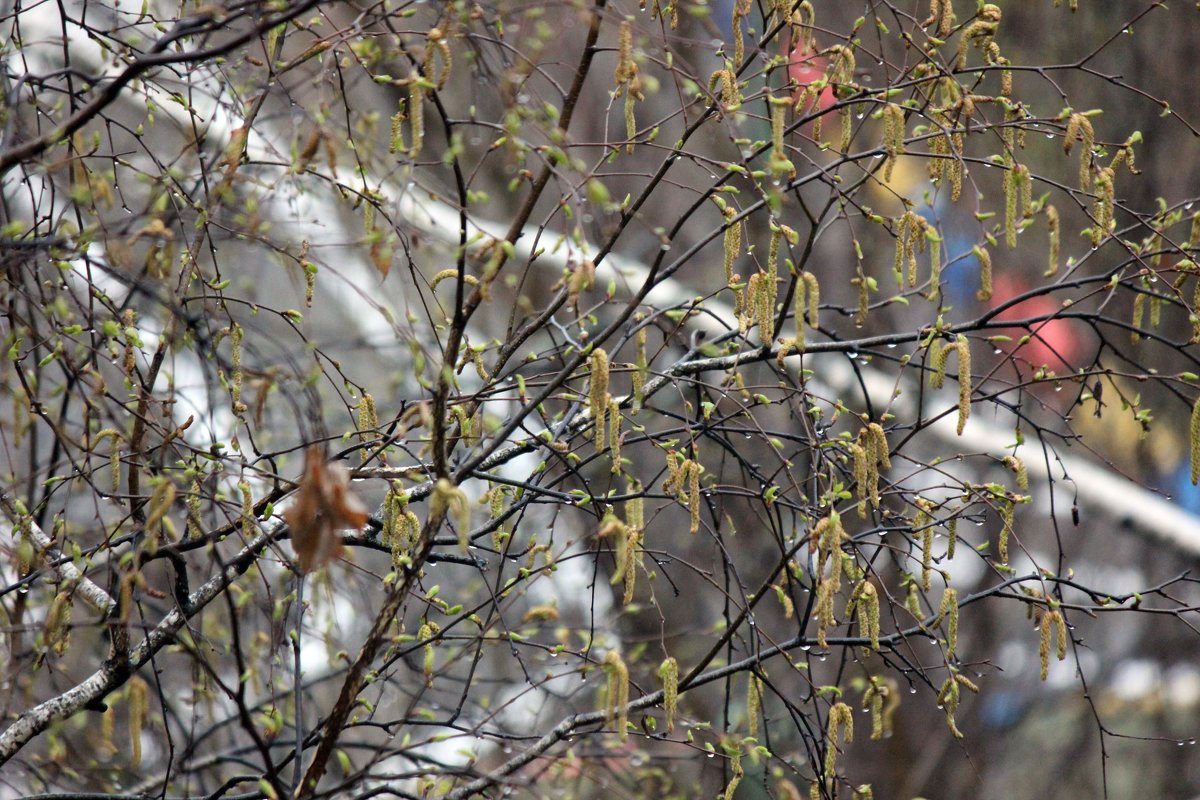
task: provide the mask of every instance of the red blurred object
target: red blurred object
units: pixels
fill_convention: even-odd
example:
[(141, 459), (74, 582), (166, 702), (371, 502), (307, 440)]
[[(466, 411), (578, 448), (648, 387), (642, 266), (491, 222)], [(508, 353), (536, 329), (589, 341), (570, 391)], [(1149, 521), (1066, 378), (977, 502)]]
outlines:
[[(813, 43), (806, 48), (802, 43), (789, 51), (788, 60), (788, 74), (791, 81), (797, 85), (792, 97), (798, 102), (806, 87), (815, 82), (826, 78), (830, 60), (818, 53)], [(815, 100), (810, 98), (804, 108), (798, 109), (799, 113), (806, 114), (825, 111), (837, 101), (832, 85), (826, 85)]]
[[(1086, 334), (1078, 321), (1059, 317), (1033, 324), (1028, 328), (1017, 328), (995, 331), (1011, 336), (1012, 341), (1001, 346), (1011, 355), (1036, 367), (1044, 365), (1061, 375), (1066, 370), (1073, 371), (1078, 365), (1083, 352)], [(997, 316), (996, 320), (1020, 320), (1051, 315), (1061, 311), (1061, 304), (1048, 295), (1042, 294), (1028, 299), (1006, 309)], [(995, 276), (993, 288), (993, 296), (990, 305), (995, 307), (1033, 288), (1021, 279), (1008, 276)], [(1029, 341), (1022, 345), (1018, 343), (1025, 335), (1031, 335)]]

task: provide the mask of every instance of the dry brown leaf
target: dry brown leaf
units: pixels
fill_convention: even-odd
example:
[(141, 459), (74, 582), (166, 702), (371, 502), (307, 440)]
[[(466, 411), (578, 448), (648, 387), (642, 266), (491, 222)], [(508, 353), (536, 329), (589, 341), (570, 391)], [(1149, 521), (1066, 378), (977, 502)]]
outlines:
[(292, 505), (282, 513), (291, 533), (292, 543), (301, 572), (308, 573), (325, 565), (341, 554), (342, 546), (339, 531), (350, 529), (358, 530), (367, 522), (369, 515), (362, 502), (349, 491), (349, 474), (343, 466), (328, 462), (319, 446), (312, 446), (306, 451), (304, 469)]

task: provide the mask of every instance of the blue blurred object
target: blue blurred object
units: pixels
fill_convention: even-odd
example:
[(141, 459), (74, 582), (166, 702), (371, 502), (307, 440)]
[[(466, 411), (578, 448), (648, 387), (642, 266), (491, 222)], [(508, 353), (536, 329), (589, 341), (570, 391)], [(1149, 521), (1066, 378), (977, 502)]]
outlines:
[(1174, 501), (1182, 508), (1194, 514), (1200, 515), (1200, 487), (1192, 484), (1191, 479), (1191, 471), (1189, 459), (1184, 458), (1167, 477), (1168, 481), (1167, 487)]
[(712, 12), (712, 18), (716, 23), (722, 32), (726, 42), (732, 42), (733, 35), (732, 24), (732, 16), (735, 0), (711, 0), (710, 5)]
[(1002, 688), (995, 688), (983, 693), (980, 698), (981, 707), (980, 714), (984, 727), (993, 730), (1006, 730), (1011, 728), (1019, 722), (1029, 704), (1027, 699), (1019, 692), (1012, 689)]

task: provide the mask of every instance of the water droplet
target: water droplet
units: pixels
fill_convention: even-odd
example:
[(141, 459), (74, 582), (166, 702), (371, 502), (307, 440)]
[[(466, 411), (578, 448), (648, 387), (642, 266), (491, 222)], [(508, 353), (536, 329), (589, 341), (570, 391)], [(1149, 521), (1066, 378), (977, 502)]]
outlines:
[(660, 246), (660, 250), (664, 252), (666, 252), (670, 250), (672, 245), (665, 243)]

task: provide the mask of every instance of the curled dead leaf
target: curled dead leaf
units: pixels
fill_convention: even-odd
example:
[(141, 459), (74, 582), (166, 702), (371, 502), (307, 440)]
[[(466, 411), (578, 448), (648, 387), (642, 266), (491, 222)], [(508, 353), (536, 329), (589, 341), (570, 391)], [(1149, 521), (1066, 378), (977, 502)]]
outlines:
[(301, 572), (306, 574), (325, 565), (340, 555), (342, 548), (339, 531), (350, 529), (358, 530), (367, 522), (369, 515), (362, 502), (349, 491), (349, 474), (343, 465), (328, 462), (319, 446), (312, 446), (306, 451), (304, 469), (292, 505), (282, 513), (291, 533), (291, 540)]

